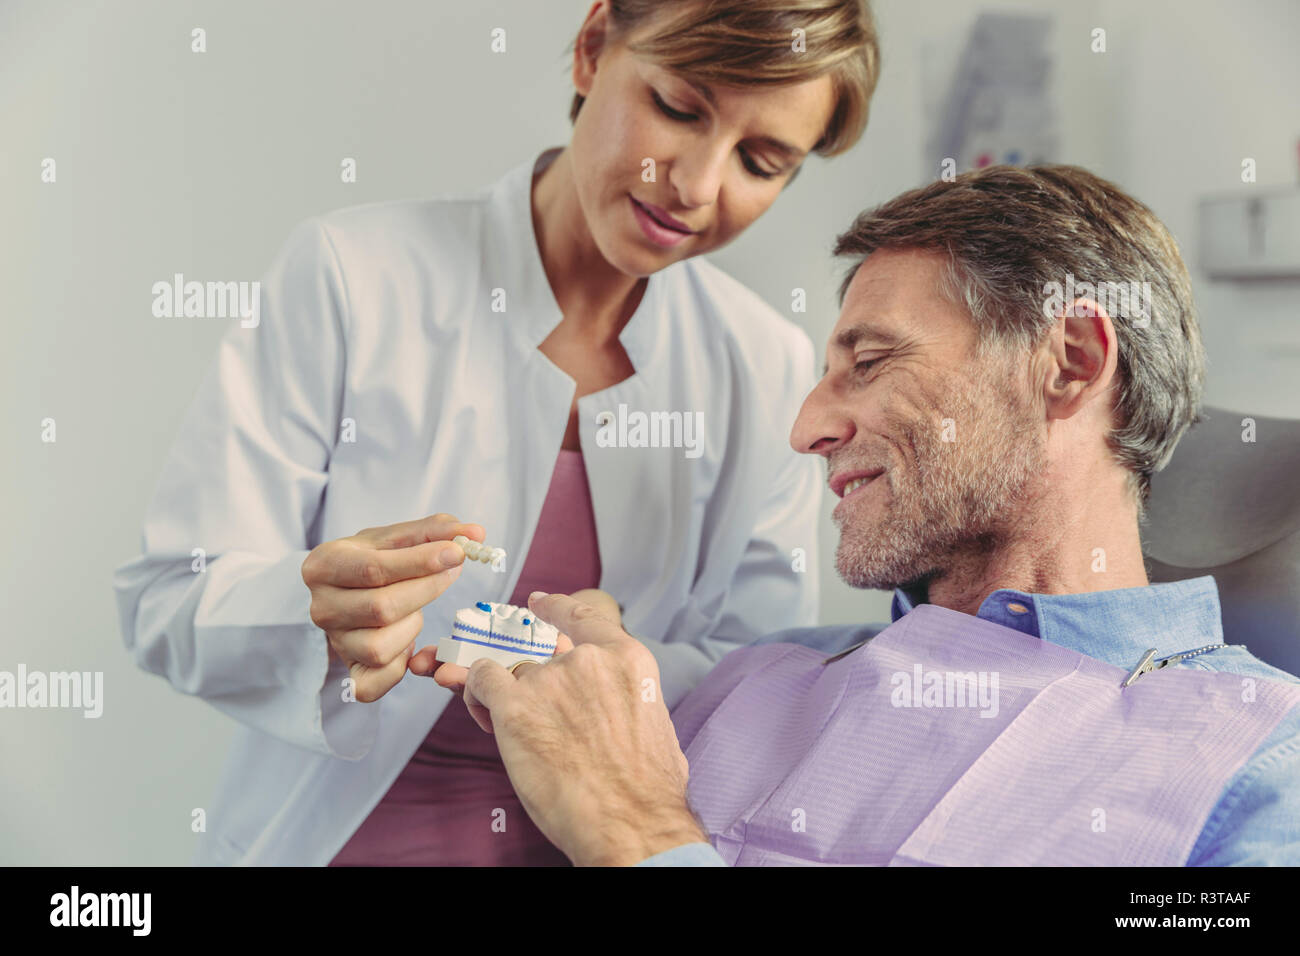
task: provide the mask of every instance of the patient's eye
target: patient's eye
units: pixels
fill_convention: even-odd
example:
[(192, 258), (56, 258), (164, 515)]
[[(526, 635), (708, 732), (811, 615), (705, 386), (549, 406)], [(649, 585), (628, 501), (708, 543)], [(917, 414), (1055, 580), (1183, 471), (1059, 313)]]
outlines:
[(854, 367), (855, 371), (865, 372), (882, 360), (882, 356), (870, 359), (860, 359), (856, 362)]

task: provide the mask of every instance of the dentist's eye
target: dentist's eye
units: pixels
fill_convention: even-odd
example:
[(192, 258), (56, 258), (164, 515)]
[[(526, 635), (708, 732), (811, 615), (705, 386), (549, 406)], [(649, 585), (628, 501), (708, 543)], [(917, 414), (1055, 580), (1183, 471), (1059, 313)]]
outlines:
[(855, 371), (863, 372), (867, 371), (881, 360), (879, 357), (874, 359), (865, 359), (857, 361), (854, 367)]
[(754, 175), (764, 179), (771, 179), (779, 175), (779, 172), (765, 170), (757, 166), (750, 154), (742, 151), (742, 161), (747, 171)]
[(680, 122), (688, 122), (693, 121), (698, 118), (695, 114), (686, 113), (675, 109), (669, 106), (660, 96), (657, 91), (653, 90), (651, 92), (653, 101), (662, 113), (670, 118)]

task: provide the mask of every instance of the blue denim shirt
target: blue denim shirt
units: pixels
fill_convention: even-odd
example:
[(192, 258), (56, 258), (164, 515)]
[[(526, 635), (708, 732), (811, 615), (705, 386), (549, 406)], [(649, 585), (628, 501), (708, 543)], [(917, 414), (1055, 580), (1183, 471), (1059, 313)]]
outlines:
[[(1003, 588), (994, 592), (983, 601), (978, 616), (1128, 670), (1134, 667), (1147, 648), (1157, 648), (1156, 660), (1224, 641), (1217, 585), (1211, 575), (1182, 581), (1108, 591), (1042, 596)], [(1185, 863), (1190, 866), (1254, 865), (1300, 865), (1300, 707), (1292, 710), (1226, 786)], [(1298, 678), (1258, 660), (1241, 645), (1231, 645), (1171, 665), (1298, 683)], [(783, 642), (805, 644), (833, 654), (878, 633), (884, 627), (827, 627), (790, 630), (767, 636), (757, 643)], [(691, 843), (649, 857), (638, 866), (726, 866), (709, 843)], [(890, 618), (896, 622), (926, 598), (925, 592), (899, 589), (894, 592)]]

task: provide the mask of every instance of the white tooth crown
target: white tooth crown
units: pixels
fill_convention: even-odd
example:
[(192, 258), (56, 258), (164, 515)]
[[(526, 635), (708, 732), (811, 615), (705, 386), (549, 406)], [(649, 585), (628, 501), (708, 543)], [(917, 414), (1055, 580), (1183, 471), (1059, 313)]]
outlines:
[(542, 663), (551, 658), (555, 652), (558, 633), (555, 627), (536, 619), (528, 608), (480, 601), (472, 608), (462, 609), (456, 612), (451, 634), (439, 642), (436, 659), (468, 667), (479, 658), (488, 658), (508, 668), (521, 660)]
[(487, 564), (491, 564), (499, 558), (504, 559), (506, 555), (504, 549), (479, 543), (462, 535), (457, 535), (451, 540), (463, 549), (467, 558)]

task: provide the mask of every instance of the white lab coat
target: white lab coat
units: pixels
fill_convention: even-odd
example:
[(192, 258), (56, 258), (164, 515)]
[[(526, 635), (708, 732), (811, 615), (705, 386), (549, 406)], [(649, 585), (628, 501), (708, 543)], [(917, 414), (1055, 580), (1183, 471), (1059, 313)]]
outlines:
[[(342, 664), (329, 661), (325, 636), (312, 622), (301, 566), (311, 547), (358, 531), (444, 511), (485, 526), (488, 542), (509, 552), (504, 574), (472, 561), (442, 598), (427, 606), (417, 650), (447, 634), (455, 610), (481, 600), (508, 601), (529, 548), (565, 431), (575, 383), (536, 348), (561, 319), (537, 250), (530, 216), (531, 160), (473, 197), (363, 204), (307, 220), (294, 230), (262, 280), (260, 324), (246, 329), (234, 320), (182, 424), (146, 515), (140, 554), (114, 576), (122, 633), (139, 666), (206, 700), (241, 723), (196, 859), (203, 864), (325, 865), (359, 827), (413, 755), (452, 696), (429, 679), (408, 676), (377, 703), (344, 702)], [(666, 702), (673, 705), (729, 650), (769, 631), (814, 623), (817, 609), (817, 524), (823, 478), (818, 460), (793, 453), (787, 440), (796, 412), (815, 381), (809, 337), (750, 291), (704, 260), (676, 263), (650, 277), (642, 302), (620, 336), (636, 374), (579, 402), (581, 438), (603, 567), (600, 586), (624, 603), (626, 627), (656, 653)], [(598, 447), (597, 417), (622, 403), (632, 411), (703, 412), (703, 454), (692, 459), (680, 448)], [(195, 547), (205, 549), (205, 570), (192, 571)]]

